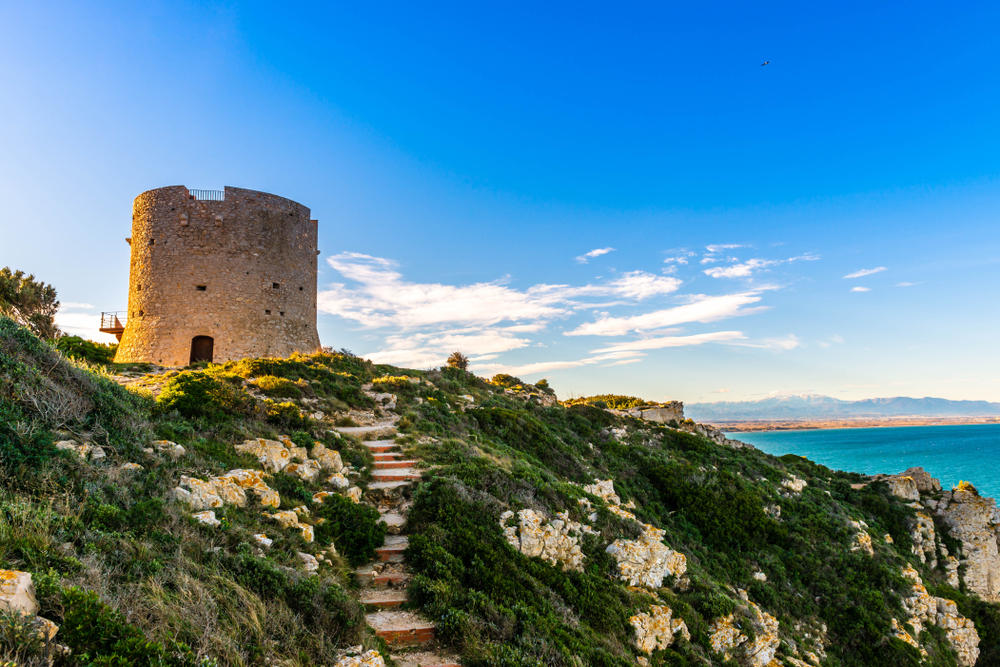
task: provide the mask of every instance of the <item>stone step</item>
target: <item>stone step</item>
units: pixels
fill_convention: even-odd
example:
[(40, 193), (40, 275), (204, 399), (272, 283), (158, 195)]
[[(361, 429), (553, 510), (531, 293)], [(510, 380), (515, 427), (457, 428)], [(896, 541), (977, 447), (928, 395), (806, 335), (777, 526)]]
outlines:
[(412, 468), (401, 468), (403, 469), (379, 470), (373, 470), (373, 477), (375, 483), (382, 482), (393, 482), (411, 480), (419, 480), (421, 477), (421, 473), (418, 469)]
[(457, 657), (453, 655), (442, 655), (436, 652), (424, 651), (411, 651), (404, 653), (395, 653), (391, 655), (393, 662), (399, 667), (461, 667)]
[(389, 439), (379, 440), (364, 441), (363, 445), (368, 448), (371, 453), (375, 454), (388, 452), (399, 447), (393, 440)]
[(374, 464), (375, 470), (384, 470), (404, 468), (408, 468), (413, 467), (420, 462), (417, 460), (376, 460)]
[(355, 577), (360, 584), (376, 589), (395, 588), (400, 588), (405, 587), (408, 583), (411, 576), (407, 573), (391, 571), (387, 572), (379, 572), (368, 567), (355, 571)]
[(373, 452), (373, 457), (376, 462), (383, 461), (391, 461), (399, 459), (404, 455), (400, 452), (396, 452), (391, 451), (387, 452)]
[(403, 562), (403, 555), (408, 545), (408, 537), (400, 535), (388, 535), (385, 539), (383, 546), (376, 548), (376, 553), (379, 559), (384, 562)]
[(368, 490), (377, 495), (390, 496), (397, 494), (404, 488), (412, 485), (412, 480), (394, 481), (380, 481), (368, 483)]
[(384, 640), (391, 646), (412, 646), (430, 643), (434, 640), (435, 624), (410, 611), (397, 611), (380, 611), (366, 614), (366, 620), (369, 626), (373, 628), (378, 636)]
[(408, 596), (404, 590), (390, 589), (376, 589), (362, 592), (360, 600), (367, 608), (374, 609), (384, 609), (398, 607), (408, 601)]
[(397, 534), (405, 527), (406, 521), (406, 517), (399, 513), (390, 511), (382, 514), (380, 518), (381, 521), (386, 524), (389, 534)]
[(335, 426), (334, 429), (343, 434), (349, 435), (364, 436), (375, 434), (383, 434), (387, 436), (395, 434), (395, 420), (366, 425), (358, 426)]

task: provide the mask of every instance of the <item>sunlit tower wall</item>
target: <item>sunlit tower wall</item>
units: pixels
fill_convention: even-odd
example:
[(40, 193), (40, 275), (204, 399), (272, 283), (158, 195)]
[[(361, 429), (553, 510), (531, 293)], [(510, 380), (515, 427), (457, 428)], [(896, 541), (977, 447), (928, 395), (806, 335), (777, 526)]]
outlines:
[(272, 194), (232, 187), (219, 191), (190, 190), (182, 185), (149, 190), (136, 197), (133, 204), (129, 293), (127, 317), (115, 362), (146, 362), (166, 366), (179, 366), (202, 360), (219, 362), (249, 357), (283, 357), (295, 352), (314, 352), (320, 348), (317, 330), (317, 221), (310, 218), (310, 209), (296, 202)]

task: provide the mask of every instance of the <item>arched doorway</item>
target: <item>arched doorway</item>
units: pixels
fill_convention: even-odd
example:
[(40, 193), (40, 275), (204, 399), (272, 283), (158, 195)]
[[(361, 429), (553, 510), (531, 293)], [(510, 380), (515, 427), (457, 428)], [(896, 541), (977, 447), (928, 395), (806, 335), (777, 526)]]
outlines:
[(192, 364), (201, 361), (206, 361), (211, 362), (213, 359), (213, 350), (214, 342), (212, 337), (208, 336), (195, 336), (192, 340), (191, 346), (190, 363)]

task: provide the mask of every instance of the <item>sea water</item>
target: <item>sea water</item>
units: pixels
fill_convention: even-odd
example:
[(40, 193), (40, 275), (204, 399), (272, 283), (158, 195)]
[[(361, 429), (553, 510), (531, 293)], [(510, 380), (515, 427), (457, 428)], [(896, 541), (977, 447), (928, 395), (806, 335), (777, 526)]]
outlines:
[(949, 489), (962, 480), (970, 482), (985, 496), (1000, 498), (1000, 424), (829, 429), (745, 432), (727, 433), (728, 437), (746, 442), (765, 452), (775, 455), (796, 454), (833, 469), (871, 474), (901, 472), (910, 467), (921, 466)]

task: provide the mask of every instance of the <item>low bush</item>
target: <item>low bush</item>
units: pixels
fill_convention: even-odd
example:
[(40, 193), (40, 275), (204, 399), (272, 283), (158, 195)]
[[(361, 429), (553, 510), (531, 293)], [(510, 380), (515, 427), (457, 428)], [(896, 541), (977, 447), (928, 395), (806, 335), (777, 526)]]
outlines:
[(254, 399), (243, 388), (241, 379), (234, 375), (228, 376), (213, 374), (198, 370), (180, 371), (168, 379), (164, 384), (156, 400), (157, 406), (161, 414), (175, 411), (187, 418), (203, 417), (212, 420), (223, 420), (234, 417), (252, 415), (256, 407)]
[(380, 522), (380, 516), (377, 510), (368, 505), (354, 502), (344, 496), (335, 494), (325, 498), (323, 504), (312, 513), (318, 518), (325, 519), (315, 525), (315, 538), (322, 543), (332, 542), (336, 547), (338, 552), (353, 565), (360, 565), (373, 559), (376, 548), (382, 545), (386, 532), (386, 525)]
[(65, 355), (72, 358), (95, 364), (109, 364), (113, 361), (118, 345), (97, 343), (77, 336), (63, 336), (55, 340), (54, 346)]

